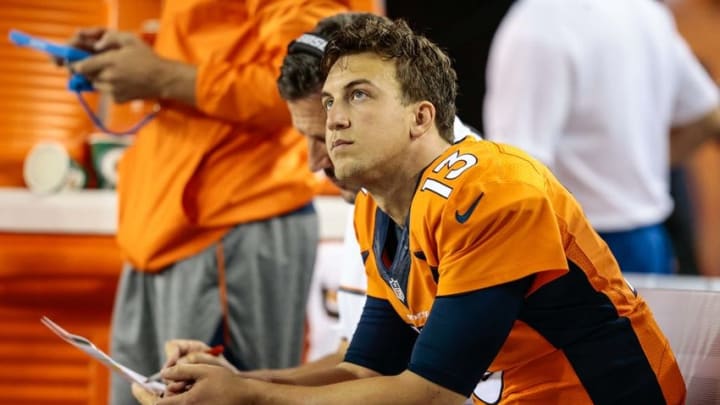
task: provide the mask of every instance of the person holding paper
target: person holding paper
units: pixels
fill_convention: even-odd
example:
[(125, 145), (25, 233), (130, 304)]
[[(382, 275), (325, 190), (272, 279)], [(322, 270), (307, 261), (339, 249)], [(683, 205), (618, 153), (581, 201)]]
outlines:
[(428, 40), (413, 33), (406, 24), (368, 15), (336, 33), (328, 44), (323, 62), (329, 72), (322, 91), (322, 103), (327, 113), (327, 145), (336, 177), (352, 187), (363, 187), (356, 200), (355, 225), (368, 277), (368, 301), (343, 363), (315, 376), (316, 387), (275, 384), (237, 376), (220, 367), (186, 364), (165, 369), (163, 377), (176, 384), (193, 384), (185, 393), (160, 399), (158, 405), (195, 404), (353, 403), (392, 404), (462, 404), (488, 370), (501, 377), (494, 403), (681, 403), (685, 395), (684, 383), (672, 351), (642, 298), (625, 282), (611, 253), (586, 220), (577, 202), (541, 163), (514, 147), (470, 139), (453, 144), (452, 136), (456, 76), (446, 55)]

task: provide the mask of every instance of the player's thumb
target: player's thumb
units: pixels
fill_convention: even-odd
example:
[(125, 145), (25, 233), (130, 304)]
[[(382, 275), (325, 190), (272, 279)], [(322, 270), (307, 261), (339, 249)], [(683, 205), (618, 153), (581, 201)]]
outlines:
[(176, 381), (194, 381), (198, 379), (203, 375), (202, 371), (205, 366), (196, 364), (180, 364), (164, 369), (162, 372), (162, 378), (167, 380)]
[(141, 40), (135, 35), (129, 32), (111, 31), (107, 31), (94, 45), (94, 49), (97, 53), (111, 49), (117, 49), (126, 46), (135, 44)]

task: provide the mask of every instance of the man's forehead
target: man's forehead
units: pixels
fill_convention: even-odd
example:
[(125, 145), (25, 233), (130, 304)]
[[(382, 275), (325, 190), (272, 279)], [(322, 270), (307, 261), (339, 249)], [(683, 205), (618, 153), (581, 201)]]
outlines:
[(339, 58), (330, 69), (323, 88), (323, 92), (339, 91), (349, 83), (359, 80), (366, 80), (372, 82), (376, 82), (384, 77), (392, 77), (394, 65), (389, 61), (382, 58), (377, 54), (369, 52), (365, 53), (346, 55)]

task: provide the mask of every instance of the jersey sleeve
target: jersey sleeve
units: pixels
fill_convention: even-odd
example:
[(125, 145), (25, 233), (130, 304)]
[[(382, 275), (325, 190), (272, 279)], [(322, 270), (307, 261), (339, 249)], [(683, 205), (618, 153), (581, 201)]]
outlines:
[(513, 15), (512, 10), (498, 30), (490, 51), (487, 70), (487, 89), (483, 112), (486, 139), (509, 144), (520, 148), (549, 166), (554, 164), (556, 146), (570, 111), (572, 91), (572, 60), (562, 36), (553, 36), (535, 19)]
[(512, 327), (520, 312), (524, 302), (524, 295), (531, 282), (531, 277), (466, 294), (438, 298), (434, 304), (427, 323), (420, 334), (414, 347), (408, 369), (421, 376), (437, 384), (468, 397), (502, 347), (510, 333)]
[(537, 184), (498, 181), (494, 182), (472, 182), (456, 189), (446, 203), (436, 230), (438, 245), (439, 279), (437, 296), (445, 296), (464, 293), (503, 284), (542, 272), (552, 272), (565, 273), (568, 268), (560, 226), (547, 193)]
[(345, 356), (345, 361), (365, 367), (384, 375), (397, 375), (406, 369), (418, 334), (400, 318), (388, 301), (368, 297), (361, 318), (354, 336), (351, 341)]
[[(329, 0), (301, 1), (289, 1), (275, 2), (266, 7), (262, 6), (257, 11), (261, 15), (251, 17), (260, 19), (253, 33), (239, 32), (234, 36), (228, 34), (224, 46), (220, 47), (198, 66), (196, 84), (196, 107), (207, 115), (227, 121), (261, 127), (274, 127), (280, 124), (289, 124), (290, 120), (285, 104), (276, 88), (276, 81), (288, 43), (304, 32), (311, 30), (320, 19), (346, 10), (342, 2)], [(249, 47), (255, 50), (252, 57), (237, 58), (240, 49)], [(217, 41), (224, 40), (216, 36), (213, 40)]]

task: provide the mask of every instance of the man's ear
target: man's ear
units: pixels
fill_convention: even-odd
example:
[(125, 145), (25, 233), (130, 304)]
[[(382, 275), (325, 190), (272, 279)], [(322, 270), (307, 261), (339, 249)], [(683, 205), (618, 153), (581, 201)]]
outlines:
[(427, 133), (435, 124), (435, 117), (436, 111), (434, 105), (428, 101), (421, 101), (415, 104), (413, 112), (413, 121), (410, 128), (410, 133), (413, 138), (419, 137)]

